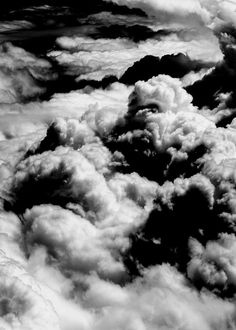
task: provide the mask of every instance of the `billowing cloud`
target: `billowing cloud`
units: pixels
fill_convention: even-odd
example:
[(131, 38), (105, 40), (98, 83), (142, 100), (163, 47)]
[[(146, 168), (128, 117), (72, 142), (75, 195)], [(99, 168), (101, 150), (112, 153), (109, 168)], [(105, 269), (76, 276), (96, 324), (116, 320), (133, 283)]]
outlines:
[(220, 238), (216, 241), (208, 241), (205, 248), (198, 242), (194, 240), (190, 241), (191, 260), (188, 266), (188, 276), (199, 286), (207, 286), (210, 288), (214, 288), (214, 290), (219, 292), (219, 294), (225, 294), (230, 295), (234, 291), (235, 283), (235, 263), (234, 259), (235, 243), (235, 239), (236, 239), (234, 234), (225, 234), (220, 234)]
[(40, 244), (47, 247), (48, 251), (58, 259), (60, 267), (68, 271), (79, 271), (83, 272), (96, 271), (100, 274), (106, 277), (119, 278), (124, 271), (123, 265), (114, 259), (112, 255), (105, 245), (106, 240), (102, 233), (88, 221), (79, 216), (74, 214), (70, 211), (61, 209), (59, 207), (47, 206), (42, 205), (26, 212), (24, 219), (31, 224), (27, 236), (27, 242), (29, 245), (36, 244)]
[[(34, 6), (22, 11), (12, 11), (0, 26), (9, 30), (2, 38), (6, 40), (10, 34), (12, 42), (0, 44), (0, 287), (0, 328), (6, 329), (111, 330), (157, 329), (164, 330), (236, 330), (235, 294), (236, 290), (236, 187), (235, 58), (234, 1), (189, 0), (179, 1), (165, 0), (115, 0), (109, 1), (87, 2), (85, 9), (82, 2), (63, 6)], [(41, 32), (35, 27), (45, 25), (48, 29)], [(9, 32), (13, 28), (18, 29), (17, 35)], [(21, 26), (28, 30), (20, 32)], [(27, 21), (35, 25), (32, 29)]]
[[(212, 295), (202, 293), (200, 296), (189, 287), (181, 275), (168, 265), (161, 266), (147, 269), (144, 273), (142, 278), (137, 280), (123, 289), (109, 287), (104, 283), (92, 283), (88, 292), (88, 298), (96, 306), (105, 305), (104, 309), (103, 317), (99, 318), (95, 329), (108, 329), (112, 328), (121, 329), (143, 329), (147, 328), (170, 329), (175, 329), (178, 327), (185, 329), (197, 329), (200, 327), (203, 329), (227, 329), (228, 325), (233, 327), (234, 311), (234, 306), (217, 299)], [(110, 295), (108, 293), (109, 288), (114, 293), (113, 298), (109, 299)], [(100, 300), (96, 301), (96, 294), (101, 296)]]

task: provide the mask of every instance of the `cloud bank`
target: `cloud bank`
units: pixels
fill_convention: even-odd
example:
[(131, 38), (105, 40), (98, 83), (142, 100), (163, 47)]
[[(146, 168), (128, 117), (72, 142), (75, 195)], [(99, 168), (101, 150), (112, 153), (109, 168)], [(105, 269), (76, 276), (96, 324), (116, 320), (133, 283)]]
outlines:
[[(25, 35), (0, 44), (0, 305), (0, 329), (117, 330), (200, 330), (236, 330), (235, 296), (236, 292), (236, 203), (236, 179), (235, 58), (234, 2), (205, 0), (168, 1), (99, 1), (88, 14), (88, 9), (78, 10), (75, 4), (63, 8), (50, 6), (31, 7), (22, 12), (9, 12), (8, 20), (10, 29), (17, 25), (33, 30), (30, 39), (25, 41)], [(37, 25), (43, 12), (53, 19), (46, 24), (53, 30), (39, 53), (38, 39), (34, 40)], [(65, 26), (72, 16), (77, 25), (72, 29)], [(32, 28), (26, 24), (36, 17)]]

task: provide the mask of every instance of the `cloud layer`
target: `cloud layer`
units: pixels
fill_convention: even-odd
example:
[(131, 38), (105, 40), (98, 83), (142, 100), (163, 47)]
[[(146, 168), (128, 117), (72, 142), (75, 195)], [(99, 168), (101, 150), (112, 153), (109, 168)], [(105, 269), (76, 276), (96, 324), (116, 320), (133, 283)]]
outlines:
[[(7, 29), (27, 27), (27, 36), (32, 28), (31, 39), (27, 41), (24, 34), (0, 44), (0, 306), (0, 329), (117, 330), (200, 330), (236, 330), (235, 296), (236, 292), (236, 203), (236, 179), (235, 58), (234, 2), (201, 0), (170, 1), (115, 0), (97, 2), (88, 14), (88, 8), (72, 6), (53, 6), (30, 7), (17, 13), (9, 12)], [(53, 27), (40, 52), (36, 34), (43, 12), (54, 19), (44, 24)], [(71, 17), (77, 26), (71, 27), (69, 21)]]

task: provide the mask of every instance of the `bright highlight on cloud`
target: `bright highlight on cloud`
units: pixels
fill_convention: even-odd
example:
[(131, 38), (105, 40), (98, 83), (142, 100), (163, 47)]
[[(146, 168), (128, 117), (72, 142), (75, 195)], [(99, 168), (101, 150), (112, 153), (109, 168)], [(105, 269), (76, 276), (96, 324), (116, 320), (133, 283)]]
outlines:
[(236, 10), (236, 4), (234, 0), (226, 0), (222, 1), (218, 0), (185, 0), (181, 1), (167, 0), (168, 1), (160, 0), (104, 0), (107, 1), (111, 1), (116, 4), (121, 5), (127, 6), (131, 8), (139, 8), (145, 12), (150, 16), (158, 17), (160, 20), (161, 15), (165, 14), (163, 20), (169, 19), (168, 20), (175, 19), (180, 21), (184, 19), (188, 24), (205, 24), (207, 25), (213, 22), (218, 20), (230, 22), (231, 24), (235, 24), (234, 21)]

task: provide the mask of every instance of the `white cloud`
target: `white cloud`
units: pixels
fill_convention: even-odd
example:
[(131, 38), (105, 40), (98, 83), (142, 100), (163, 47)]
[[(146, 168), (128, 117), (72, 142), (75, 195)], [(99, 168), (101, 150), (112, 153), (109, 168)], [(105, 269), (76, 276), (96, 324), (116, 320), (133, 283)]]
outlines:
[(164, 37), (160, 40), (150, 39), (136, 43), (126, 39), (96, 39), (81, 37), (62, 37), (57, 39), (58, 45), (65, 50), (57, 50), (49, 52), (49, 56), (57, 61), (61, 65), (65, 66), (69, 74), (76, 76), (78, 81), (83, 79), (90, 80), (101, 80), (106, 76), (114, 75), (120, 78), (129, 67), (146, 55), (150, 55), (162, 57), (163, 55), (177, 53), (181, 52), (189, 55), (191, 59), (206, 62), (216, 62), (222, 60), (222, 54), (219, 48), (218, 40), (210, 31), (206, 30), (202, 31), (200, 30), (196, 37), (191, 31), (181, 34), (177, 34), (173, 33)]
[(51, 66), (49, 62), (43, 59), (39, 59), (33, 55), (27, 52), (23, 49), (15, 46), (9, 43), (4, 43), (0, 45), (0, 103), (12, 103), (19, 102), (27, 98), (34, 97), (44, 92), (44, 88), (40, 87), (37, 82), (37, 80), (43, 81), (53, 79), (53, 75), (51, 71)]
[(61, 268), (65, 270), (79, 271), (84, 272), (96, 271), (102, 276), (113, 278), (119, 278), (124, 271), (123, 265), (114, 259), (108, 249), (104, 246), (102, 233), (86, 219), (84, 219), (68, 210), (64, 210), (58, 207), (42, 205), (42, 206), (35, 207), (31, 210), (26, 212), (24, 216), (27, 222), (31, 223), (30, 229), (26, 236), (28, 245), (39, 244), (47, 247), (48, 251), (52, 253), (56, 257)]
[(166, 75), (159, 75), (158, 77), (154, 77), (146, 82), (142, 81), (138, 81), (135, 85), (134, 90), (130, 97), (130, 110), (141, 107), (144, 108), (155, 104), (158, 108), (157, 112), (166, 112), (168, 111), (174, 113), (183, 111), (190, 112), (195, 110), (191, 103), (193, 98), (182, 88), (182, 83), (177, 79), (172, 78)]
[(203, 24), (208, 25), (217, 23), (220, 21), (235, 25), (235, 19), (236, 4), (234, 0), (226, 0), (222, 1), (218, 0), (184, 0), (180, 2), (177, 2), (173, 0), (106, 0), (104, 1), (111, 1), (119, 5), (123, 5), (132, 8), (140, 8), (145, 12), (151, 17), (155, 17), (160, 19), (162, 15), (162, 19), (177, 20), (182, 21), (180, 20), (184, 18), (185, 24), (194, 25), (199, 25)]
[(219, 239), (216, 241), (208, 241), (205, 248), (198, 242), (194, 240), (190, 240), (190, 249), (192, 258), (188, 266), (188, 274), (190, 278), (194, 281), (199, 282), (209, 287), (215, 288), (219, 290), (227, 290), (230, 285), (235, 287), (236, 283), (235, 253), (236, 244), (235, 246), (236, 239), (234, 234), (221, 234)]
[(174, 269), (167, 265), (163, 265), (158, 267), (154, 267), (145, 271), (144, 276), (125, 288), (122, 291), (118, 288), (114, 287), (114, 298), (109, 301), (109, 295), (106, 288), (106, 284), (103, 284), (103, 291), (98, 289), (99, 281), (96, 287), (92, 282), (90, 291), (88, 291), (88, 299), (92, 299), (92, 304), (96, 301), (95, 292), (101, 295), (100, 303), (108, 306), (104, 308), (103, 316), (99, 317), (95, 329), (108, 329), (112, 328), (121, 329), (157, 329), (176, 329), (178, 328), (195, 330), (200, 328), (206, 330), (213, 329), (227, 329), (228, 324), (233, 325), (233, 320), (235, 311), (233, 304), (223, 301), (205, 293), (199, 294), (189, 288), (184, 278)]

